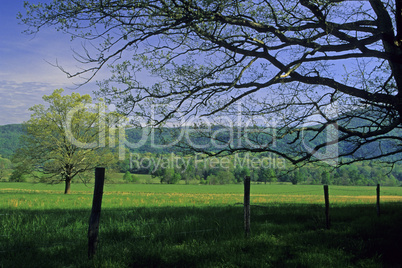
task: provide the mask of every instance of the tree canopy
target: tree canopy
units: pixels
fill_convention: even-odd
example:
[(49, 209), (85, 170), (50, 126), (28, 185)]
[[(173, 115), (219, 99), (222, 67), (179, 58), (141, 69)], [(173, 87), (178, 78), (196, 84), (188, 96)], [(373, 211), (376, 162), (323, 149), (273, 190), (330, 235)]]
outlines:
[(109, 166), (115, 162), (117, 158), (107, 145), (107, 139), (106, 130), (108, 125), (104, 120), (101, 108), (91, 109), (92, 99), (89, 95), (81, 95), (77, 93), (73, 93), (69, 95), (62, 96), (63, 90), (58, 89), (48, 96), (43, 96), (43, 100), (48, 103), (46, 106), (41, 104), (29, 108), (33, 113), (28, 121), (24, 123), (27, 132), (22, 136), (20, 149), (18, 149), (13, 159), (16, 164), (15, 171), (21, 174), (26, 173), (39, 174), (45, 174), (42, 178), (52, 181), (65, 181), (65, 194), (70, 193), (71, 181), (76, 177), (88, 171), (92, 171), (96, 166)]
[[(27, 14), (20, 14), (21, 21), (30, 27), (27, 32), (36, 33), (46, 26), (54, 27), (76, 38), (89, 41), (92, 46), (87, 46), (76, 56), (85, 68), (77, 71), (61, 69), (71, 76), (86, 76), (92, 79), (101, 68), (111, 68), (110, 78), (100, 82), (100, 94), (107, 100), (116, 104), (119, 110), (140, 120), (153, 126), (171, 123), (194, 124), (202, 129), (201, 136), (213, 139), (221, 146), (214, 154), (238, 151), (273, 152), (295, 163), (354, 155), (346, 161), (381, 158), (400, 155), (402, 148), (400, 131), (402, 120), (402, 1), (380, 0), (358, 1), (326, 0), (273, 1), (259, 0), (240, 1), (236, 0), (153, 0), (149, 1), (117, 0), (90, 1), (86, 0), (55, 0), (51, 3), (25, 4)], [(211, 122), (215, 125), (229, 126), (237, 136), (247, 141), (236, 144), (222, 131), (203, 127)], [(339, 142), (346, 143), (349, 149), (337, 154), (335, 145)], [(186, 147), (199, 151), (206, 149), (189, 141)], [(289, 147), (277, 148), (274, 142), (282, 138)], [(144, 71), (153, 76), (153, 80), (140, 78)]]

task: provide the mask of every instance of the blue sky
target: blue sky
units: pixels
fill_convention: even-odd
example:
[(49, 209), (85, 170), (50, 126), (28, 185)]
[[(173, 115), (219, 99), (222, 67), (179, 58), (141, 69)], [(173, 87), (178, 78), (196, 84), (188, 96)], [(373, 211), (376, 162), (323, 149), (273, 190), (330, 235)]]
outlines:
[[(76, 63), (72, 56), (73, 55), (72, 48), (79, 48), (80, 45), (71, 43), (69, 37), (50, 28), (43, 28), (36, 36), (23, 34), (22, 31), (26, 29), (26, 25), (21, 25), (16, 18), (18, 12), (26, 13), (23, 6), (23, 0), (2, 0), (0, 10), (0, 125), (19, 123), (29, 119), (29, 113), (28, 108), (39, 103), (43, 103), (42, 96), (50, 94), (55, 88), (64, 88), (67, 93), (70, 93), (77, 88), (75, 84), (81, 82), (77, 80), (67, 79), (66, 75), (57, 68), (48, 63), (57, 62), (68, 70), (75, 67)], [(81, 94), (91, 92), (96, 89), (94, 82), (78, 89)]]

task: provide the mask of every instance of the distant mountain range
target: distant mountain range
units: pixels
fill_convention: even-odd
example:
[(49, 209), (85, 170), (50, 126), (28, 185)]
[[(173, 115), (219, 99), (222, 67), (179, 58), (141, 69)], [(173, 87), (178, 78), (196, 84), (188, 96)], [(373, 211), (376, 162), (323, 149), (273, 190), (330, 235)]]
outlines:
[[(14, 153), (20, 146), (20, 137), (24, 132), (22, 124), (11, 124), (0, 126), (0, 156), (7, 158), (11, 158)], [(358, 150), (354, 155), (357, 157), (362, 157), (370, 155), (376, 155), (386, 151), (395, 149), (396, 143), (395, 141), (382, 141), (381, 144), (377, 143), (372, 143), (365, 146)], [(174, 147), (166, 148), (156, 148), (151, 145), (151, 140), (149, 137), (146, 142), (140, 147), (135, 149), (131, 149), (132, 152), (147, 153), (145, 152), (158, 153), (165, 153), (176, 152), (180, 149)], [(140, 141), (144, 133), (142, 129), (127, 129), (126, 134), (128, 142), (134, 144)], [(352, 146), (351, 143), (345, 142), (340, 144), (339, 145), (339, 153), (341, 154), (349, 151)], [(278, 148), (290, 147), (285, 143), (292, 140), (294, 137), (288, 137), (283, 141), (278, 141)], [(315, 142), (325, 142), (323, 134), (321, 134), (310, 144), (313, 148)], [(398, 160), (402, 158), (402, 154), (398, 154), (387, 158), (387, 160)], [(402, 133), (398, 130), (394, 130), (392, 134), (401, 138)], [(197, 140), (197, 144), (208, 142), (205, 138)], [(156, 136), (156, 143), (161, 144), (163, 143)], [(306, 137), (311, 136), (307, 133)], [(359, 123), (355, 124), (359, 126)]]

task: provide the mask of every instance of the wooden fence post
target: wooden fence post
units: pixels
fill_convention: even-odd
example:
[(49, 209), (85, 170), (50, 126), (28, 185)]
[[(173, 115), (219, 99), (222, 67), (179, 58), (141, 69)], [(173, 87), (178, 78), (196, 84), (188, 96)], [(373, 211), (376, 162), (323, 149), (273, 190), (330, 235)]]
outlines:
[(376, 192), (377, 194), (377, 199), (376, 206), (377, 212), (377, 216), (380, 216), (380, 184), (377, 184)]
[(96, 252), (98, 242), (99, 224), (103, 191), (105, 172), (105, 168), (95, 168), (95, 183), (92, 209), (89, 222), (88, 237), (88, 258), (92, 259)]
[(250, 233), (250, 176), (246, 176), (244, 179), (244, 220), (245, 236), (248, 237), (249, 237)]
[(325, 208), (326, 224), (326, 228), (329, 229), (330, 229), (330, 224), (329, 207), (329, 196), (328, 185), (324, 185), (324, 192), (325, 204)]

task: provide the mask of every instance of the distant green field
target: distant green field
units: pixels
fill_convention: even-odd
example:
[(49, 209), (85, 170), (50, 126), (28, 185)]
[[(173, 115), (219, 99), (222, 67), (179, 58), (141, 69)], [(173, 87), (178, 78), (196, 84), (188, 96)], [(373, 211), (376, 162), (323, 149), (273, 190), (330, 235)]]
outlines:
[[(105, 184), (104, 191), (103, 207), (157, 206), (180, 206), (231, 205), (242, 202), (244, 186), (240, 184), (224, 185), (178, 185), (156, 184)], [(53, 185), (37, 183), (0, 183), (0, 192), (4, 198), (0, 199), (0, 208), (68, 208), (72, 207), (86, 208), (91, 205), (93, 190), (93, 184), (72, 184), (72, 195), (63, 195), (64, 184)], [(323, 186), (313, 185), (251, 184), (251, 202), (255, 204), (292, 203), (323, 204)], [(370, 204), (376, 202), (376, 187), (329, 186), (330, 198), (331, 203), (362, 204)], [(381, 187), (381, 198), (383, 202), (402, 201), (402, 187)]]
[(376, 187), (361, 187), (329, 186), (332, 230), (325, 230), (323, 186), (310, 185), (251, 184), (251, 237), (245, 240), (243, 229), (243, 185), (188, 185), (144, 184), (105, 184), (100, 227), (100, 243), (95, 259), (87, 260), (87, 230), (92, 201), (93, 185), (72, 184), (72, 195), (63, 195), (63, 184), (55, 185), (24, 183), (0, 183), (0, 263), (0, 267), (297, 267), (387, 267), (402, 263), (399, 250), (402, 233), (400, 226), (402, 219), (402, 187), (381, 187), (381, 217), (376, 216)]

